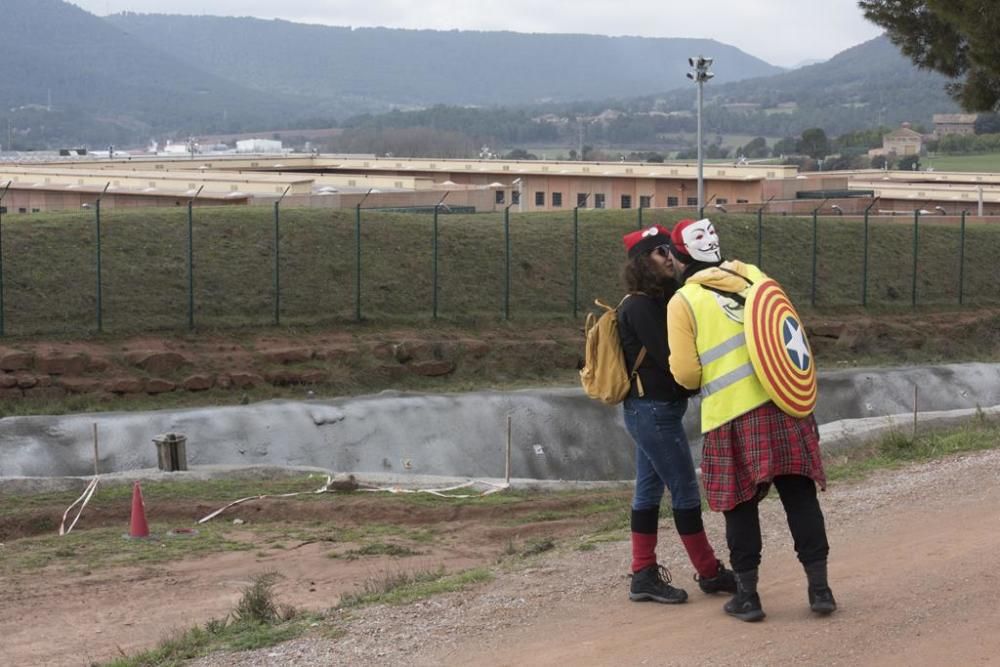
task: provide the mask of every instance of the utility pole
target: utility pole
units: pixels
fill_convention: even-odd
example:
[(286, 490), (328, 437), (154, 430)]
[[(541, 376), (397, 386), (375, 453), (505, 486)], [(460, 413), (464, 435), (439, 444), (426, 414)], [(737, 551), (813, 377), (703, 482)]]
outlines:
[(699, 212), (704, 210), (704, 191), (703, 168), (704, 164), (703, 143), (703, 84), (715, 76), (709, 70), (713, 62), (713, 58), (707, 58), (700, 55), (688, 59), (690, 67), (694, 68), (694, 72), (688, 72), (686, 76), (697, 83), (697, 157), (698, 161), (697, 178), (697, 204)]

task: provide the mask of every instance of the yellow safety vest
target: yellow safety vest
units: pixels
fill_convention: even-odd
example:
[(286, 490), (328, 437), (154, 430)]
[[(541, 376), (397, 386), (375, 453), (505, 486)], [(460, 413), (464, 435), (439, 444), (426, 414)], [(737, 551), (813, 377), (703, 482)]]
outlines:
[[(756, 377), (748, 352), (743, 324), (733, 320), (724, 313), (713, 292), (696, 283), (687, 283), (678, 292), (691, 307), (695, 323), (695, 341), (702, 368), (701, 393), (701, 432), (706, 433), (767, 402), (770, 398)], [(764, 274), (756, 267), (747, 264), (748, 273), (746, 277), (753, 282), (764, 279)]]

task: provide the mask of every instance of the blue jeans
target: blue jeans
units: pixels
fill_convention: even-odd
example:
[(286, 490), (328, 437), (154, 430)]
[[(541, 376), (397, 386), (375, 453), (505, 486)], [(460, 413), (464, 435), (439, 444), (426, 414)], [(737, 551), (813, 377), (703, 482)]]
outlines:
[(637, 398), (628, 398), (623, 402), (624, 423), (636, 445), (636, 479), (632, 510), (659, 508), (666, 487), (670, 490), (672, 508), (676, 510), (701, 508), (701, 497), (690, 448), (681, 420), (687, 408), (687, 399), (666, 402)]

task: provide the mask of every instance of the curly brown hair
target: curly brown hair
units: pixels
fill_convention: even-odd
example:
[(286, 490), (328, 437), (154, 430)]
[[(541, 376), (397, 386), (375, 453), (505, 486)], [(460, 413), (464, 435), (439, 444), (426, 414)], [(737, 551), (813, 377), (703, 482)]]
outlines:
[(643, 253), (628, 260), (622, 269), (622, 278), (628, 292), (642, 292), (651, 296), (662, 297), (669, 291), (673, 291), (677, 285), (673, 279), (662, 276), (656, 269), (649, 253)]

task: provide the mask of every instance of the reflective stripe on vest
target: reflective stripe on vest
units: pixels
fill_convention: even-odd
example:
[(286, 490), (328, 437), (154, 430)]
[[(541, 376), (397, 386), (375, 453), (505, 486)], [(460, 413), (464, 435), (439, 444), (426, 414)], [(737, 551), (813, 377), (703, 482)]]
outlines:
[[(730, 319), (723, 310), (714, 293), (691, 281), (679, 290), (691, 308), (695, 323), (695, 343), (702, 369), (701, 404), (701, 429), (703, 433), (716, 429), (735, 418), (771, 400), (757, 379), (750, 361), (743, 324)], [(755, 283), (765, 277), (756, 267), (747, 265), (747, 277)]]

